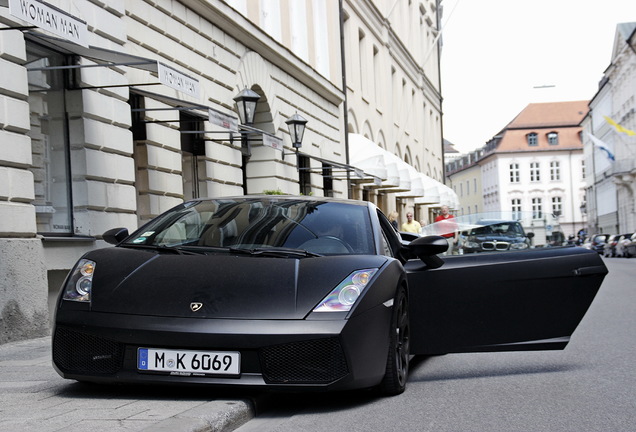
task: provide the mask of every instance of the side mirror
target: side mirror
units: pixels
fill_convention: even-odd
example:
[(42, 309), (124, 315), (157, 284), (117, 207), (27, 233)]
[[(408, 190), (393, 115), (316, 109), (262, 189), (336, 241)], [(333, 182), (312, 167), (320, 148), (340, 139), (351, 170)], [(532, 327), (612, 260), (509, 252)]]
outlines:
[(438, 236), (425, 236), (412, 241), (406, 246), (410, 253), (416, 256), (426, 264), (430, 268), (440, 268), (444, 263), (444, 261), (436, 255), (445, 252), (448, 248), (448, 242), (444, 237)]
[(530, 239), (532, 239), (533, 238), (535, 234), (532, 232), (528, 232), (526, 236)]
[(129, 236), (129, 232), (128, 232), (127, 228), (115, 228), (105, 232), (102, 236), (103, 240), (110, 244), (116, 245), (120, 243)]

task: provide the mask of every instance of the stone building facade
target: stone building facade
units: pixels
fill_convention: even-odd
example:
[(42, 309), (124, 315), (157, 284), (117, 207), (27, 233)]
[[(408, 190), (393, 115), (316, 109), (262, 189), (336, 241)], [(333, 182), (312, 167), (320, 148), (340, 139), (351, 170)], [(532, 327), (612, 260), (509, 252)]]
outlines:
[[(220, 0), (106, 0), (0, 0), (0, 343), (49, 333), (49, 310), (68, 271), (85, 251), (105, 246), (100, 234), (113, 227), (134, 229), (183, 200), (209, 196), (255, 194), (266, 192), (372, 199), (384, 210), (420, 207), (428, 215), (428, 205), (414, 203), (418, 194), (405, 189), (375, 187), (365, 170), (352, 165), (347, 147), (348, 133), (361, 133), (411, 167), (408, 176), (430, 175), (441, 181), (441, 98), (439, 87), (438, 1), (403, 2), (362, 0), (337, 2)], [(247, 88), (259, 96), (253, 124), (240, 124), (233, 98)], [(297, 114), (308, 121), (300, 149), (291, 142), (287, 120)], [(369, 79), (365, 71), (382, 71)], [(395, 110), (406, 99), (408, 109)], [(390, 76), (393, 88), (385, 86)]]

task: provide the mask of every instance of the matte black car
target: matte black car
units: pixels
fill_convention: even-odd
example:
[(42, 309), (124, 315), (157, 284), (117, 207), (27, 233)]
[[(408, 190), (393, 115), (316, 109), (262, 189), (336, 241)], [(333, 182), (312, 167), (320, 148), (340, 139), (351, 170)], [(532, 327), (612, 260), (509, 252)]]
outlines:
[(526, 234), (520, 222), (511, 220), (480, 220), (476, 226), (463, 232), (465, 239), (463, 243), (463, 252), (467, 253), (518, 250), (530, 249), (532, 233)]
[(102, 383), (202, 384), (216, 386), (252, 386), (291, 390), (335, 390), (375, 387), (388, 396), (405, 391), (410, 357), (417, 354), (563, 349), (594, 298), (607, 270), (598, 254), (581, 248), (555, 248), (518, 252), (440, 257), (447, 247), (446, 239), (436, 236), (420, 237), (407, 244), (373, 203), (291, 196), (249, 196), (188, 201), (161, 215), (130, 235), (125, 228), (106, 232), (103, 239), (118, 245), (86, 253), (67, 277), (57, 302), (52, 347), (54, 367), (63, 378)]

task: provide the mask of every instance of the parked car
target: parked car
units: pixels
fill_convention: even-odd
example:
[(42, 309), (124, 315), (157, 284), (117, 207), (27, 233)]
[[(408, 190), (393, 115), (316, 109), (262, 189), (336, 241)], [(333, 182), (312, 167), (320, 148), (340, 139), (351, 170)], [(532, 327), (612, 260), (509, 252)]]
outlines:
[(629, 233), (621, 235), (617, 241), (615, 248), (615, 255), (618, 257), (629, 257), (626, 247), (632, 237), (634, 233)]
[(625, 244), (625, 256), (629, 258), (630, 257), (636, 257), (636, 233), (634, 233)]
[(603, 255), (606, 257), (617, 257), (617, 245), (620, 239), (627, 235), (631, 236), (631, 232), (630, 234), (618, 234), (610, 235), (607, 240), (604, 246), (604, 250)]
[(515, 250), (521, 250), (530, 248), (533, 233), (526, 234), (520, 222), (508, 220), (507, 221), (495, 220), (481, 220), (477, 222), (478, 226), (462, 232), (464, 237), (463, 246), (463, 253), (485, 252)]
[(442, 236), (424, 236), (406, 242), (373, 203), (323, 198), (282, 196), (244, 196), (188, 201), (168, 211), (131, 234), (124, 227), (107, 231), (102, 238), (115, 246), (91, 251), (82, 256), (63, 284), (56, 306), (52, 344), (53, 366), (63, 378), (97, 383), (174, 384), (272, 388), (286, 390), (337, 390), (375, 387), (388, 396), (405, 391), (411, 356), (447, 353), (563, 349), (593, 300), (607, 271), (599, 254), (577, 247), (545, 248), (503, 253), (439, 256), (449, 245)]
[(600, 254), (604, 254), (604, 248), (606, 243), (609, 236), (609, 234), (596, 234), (591, 237), (590, 246), (590, 248)]

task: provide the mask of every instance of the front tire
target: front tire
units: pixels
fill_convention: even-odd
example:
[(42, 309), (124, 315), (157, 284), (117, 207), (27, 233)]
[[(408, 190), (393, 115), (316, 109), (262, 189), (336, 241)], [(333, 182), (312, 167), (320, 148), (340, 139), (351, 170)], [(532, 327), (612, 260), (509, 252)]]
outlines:
[(390, 396), (401, 394), (405, 390), (408, 377), (410, 354), (410, 332), (408, 298), (405, 287), (401, 285), (395, 299), (390, 329), (390, 342), (385, 375), (379, 386), (379, 390), (383, 395)]

